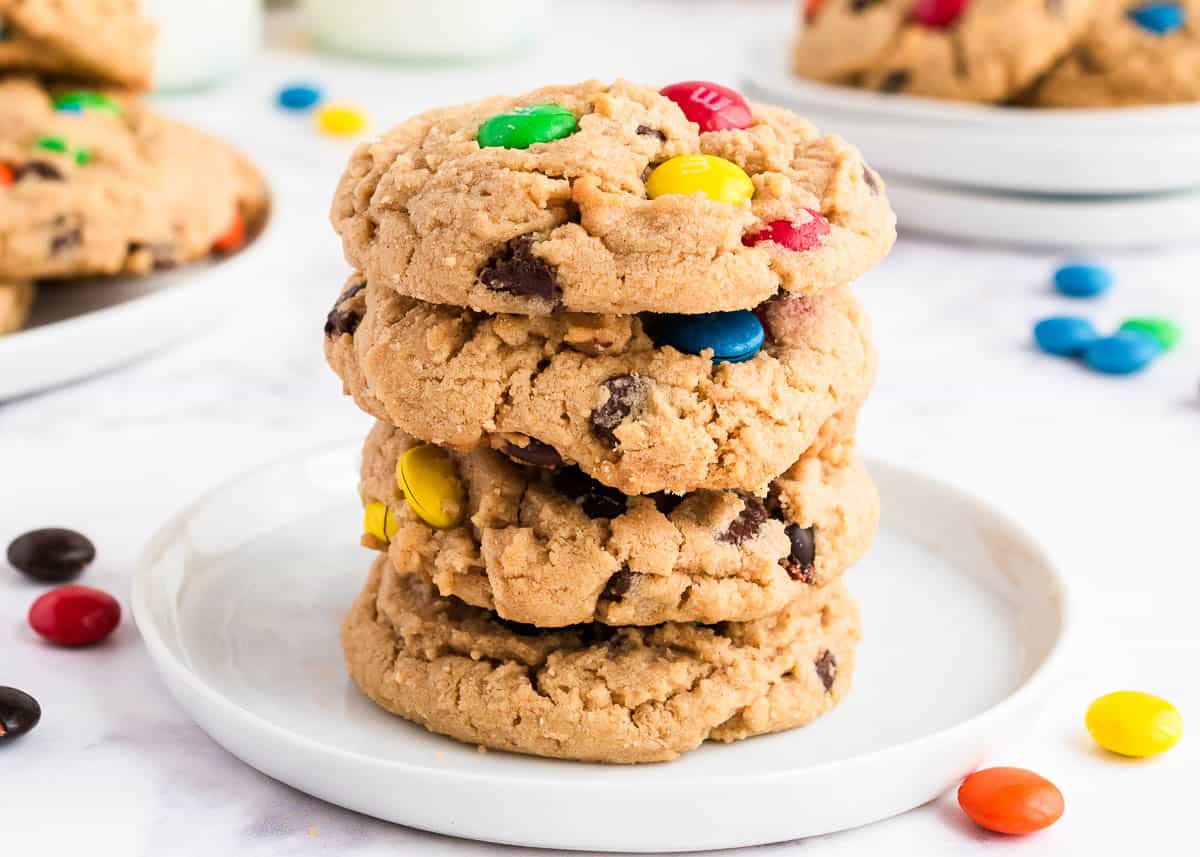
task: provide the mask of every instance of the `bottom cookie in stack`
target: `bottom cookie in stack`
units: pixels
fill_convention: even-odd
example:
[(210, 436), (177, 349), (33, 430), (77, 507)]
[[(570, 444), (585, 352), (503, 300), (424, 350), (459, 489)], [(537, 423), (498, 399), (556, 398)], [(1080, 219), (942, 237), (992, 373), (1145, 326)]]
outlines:
[(615, 627), (594, 623), (549, 630), (508, 622), (481, 608), (439, 595), (433, 586), (415, 575), (396, 573), (385, 555), (376, 559), (368, 581), (342, 625), (343, 646), (350, 675), (366, 695), (386, 710), (455, 739), (491, 748), (555, 758), (616, 763), (669, 761), (709, 740), (728, 742), (805, 725), (831, 709), (848, 692), (861, 630), (857, 605), (839, 581), (822, 588), (820, 596), (798, 601), (763, 619), (715, 624), (669, 623), (646, 627)]
[(32, 306), (35, 293), (35, 286), (29, 281), (0, 281), (0, 335), (14, 332), (20, 329), (25, 322)]

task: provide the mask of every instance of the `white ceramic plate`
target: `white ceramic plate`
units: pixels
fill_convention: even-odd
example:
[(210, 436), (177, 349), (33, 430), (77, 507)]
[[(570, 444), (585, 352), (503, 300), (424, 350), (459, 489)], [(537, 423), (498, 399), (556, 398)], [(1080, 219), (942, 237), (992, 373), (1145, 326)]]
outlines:
[(263, 259), (276, 233), (273, 211), (258, 234), (246, 247), (228, 258), (209, 260), (146, 276), (76, 280), (51, 283), (39, 289), (28, 325), (23, 331), (0, 337), (0, 401), (74, 381), (115, 368), (198, 333), (231, 312), (239, 294), (268, 280)]
[(885, 464), (872, 464), (885, 508), (883, 528), (869, 557), (851, 574), (851, 588), (862, 601), (866, 635), (852, 692), (841, 706), (808, 728), (728, 745), (706, 746), (671, 764), (619, 767), (544, 760), (495, 752), (485, 754), (390, 716), (367, 701), (344, 675), (338, 634), (340, 621), (364, 579), (371, 556), (357, 545), (361, 514), (354, 491), (358, 444), (349, 444), (286, 459), (221, 487), (169, 522), (150, 544), (134, 580), (133, 612), (154, 661), (175, 698), (215, 740), (252, 766), (294, 787), (342, 806), (418, 828), (468, 838), (532, 846), (629, 851), (671, 851), (740, 846), (786, 840), (860, 825), (914, 808), (951, 788), (1029, 717), (1048, 689), (1065, 631), (1067, 610), (1062, 580), (1033, 538), (983, 504), (941, 484)]
[(789, 71), (787, 38), (776, 32), (753, 40), (744, 62), (748, 94), (793, 108), (828, 132), (838, 133), (855, 143), (886, 179), (907, 178), (995, 190), (1063, 194), (1133, 194), (1200, 189), (1200, 105), (1085, 110), (1033, 109), (951, 102), (901, 95), (889, 95), (797, 79)]

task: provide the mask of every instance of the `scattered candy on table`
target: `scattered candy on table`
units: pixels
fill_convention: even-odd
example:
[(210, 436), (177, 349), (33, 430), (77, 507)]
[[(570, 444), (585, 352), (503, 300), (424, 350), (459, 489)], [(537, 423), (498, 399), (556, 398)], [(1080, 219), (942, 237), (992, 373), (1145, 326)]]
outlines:
[(295, 83), (281, 88), (277, 95), (277, 104), (284, 109), (296, 111), (307, 111), (316, 106), (322, 99), (321, 91), (316, 86), (305, 83)]
[(334, 136), (352, 136), (362, 133), (367, 127), (367, 119), (364, 113), (354, 106), (342, 104), (334, 104), (319, 108), (316, 112), (316, 121), (318, 129), (324, 133)]
[(654, 338), (657, 344), (671, 346), (684, 353), (698, 354), (707, 349), (713, 350), (713, 363), (730, 362), (735, 363), (749, 360), (759, 352), (764, 342), (764, 329), (760, 320), (751, 310), (688, 315), (662, 315), (655, 318), (652, 324)]
[(804, 209), (810, 216), (810, 220), (803, 222), (781, 220), (771, 221), (762, 230), (743, 236), (743, 244), (750, 246), (766, 241), (778, 244), (792, 251), (803, 252), (814, 249), (822, 244), (822, 239), (831, 232), (829, 222), (818, 212), (811, 209)]
[(1177, 709), (1165, 699), (1140, 691), (1117, 691), (1098, 698), (1089, 706), (1085, 718), (1086, 728), (1097, 743), (1106, 750), (1120, 755), (1139, 758), (1158, 754), (1170, 749), (1181, 739), (1183, 730), (1182, 718)]
[(996, 767), (977, 771), (966, 778), (959, 787), (957, 796), (960, 807), (978, 825), (994, 832), (1016, 835), (1032, 833), (1048, 827), (1060, 818), (1064, 810), (1064, 802), (1060, 790), (1048, 780), (1028, 770), (1012, 767)]
[(926, 27), (937, 28), (944, 28), (954, 23), (960, 16), (967, 5), (968, 0), (917, 0), (912, 12), (913, 18)]
[(87, 537), (73, 530), (62, 528), (44, 528), (24, 533), (12, 541), (7, 548), (7, 560), (16, 569), (29, 577), (43, 582), (60, 583), (73, 579), (91, 564), (96, 554), (94, 545)]
[(1146, 31), (1159, 35), (1166, 35), (1182, 29), (1186, 22), (1186, 14), (1181, 4), (1176, 2), (1147, 3), (1128, 11), (1127, 15), (1137, 26)]
[(0, 744), (25, 734), (35, 728), (41, 717), (41, 708), (37, 701), (27, 693), (18, 689), (6, 686), (0, 686)]
[(1041, 320), (1034, 326), (1034, 337), (1037, 344), (1043, 351), (1058, 356), (1079, 356), (1100, 337), (1094, 326), (1088, 319), (1072, 316), (1056, 316)]
[(1164, 353), (1171, 350), (1182, 337), (1182, 328), (1177, 324), (1167, 319), (1143, 317), (1126, 319), (1120, 326), (1120, 330), (1130, 330), (1142, 332), (1154, 338)]
[(734, 90), (709, 81), (685, 81), (665, 86), (660, 92), (679, 106), (689, 121), (698, 124), (701, 132), (729, 129), (746, 129), (752, 124), (751, 111), (744, 98)]
[(754, 193), (754, 185), (748, 175), (737, 165), (727, 160), (712, 155), (692, 154), (673, 157), (656, 167), (646, 181), (646, 192), (650, 199), (672, 194), (689, 195), (699, 192), (714, 202), (735, 203), (750, 199)]
[(433, 527), (443, 529), (455, 526), (460, 522), (465, 512), (462, 482), (457, 478), (454, 462), (445, 450), (431, 444), (422, 444), (409, 449), (402, 454), (397, 464), (397, 484), (403, 492), (407, 503), (420, 518)]
[(1151, 335), (1135, 330), (1121, 330), (1109, 336), (1096, 340), (1085, 349), (1082, 355), (1085, 364), (1091, 369), (1106, 374), (1122, 375), (1135, 373), (1147, 367), (1162, 351), (1156, 339)]
[(481, 148), (500, 147), (511, 149), (525, 149), (536, 143), (546, 143), (566, 137), (574, 133), (577, 127), (576, 117), (570, 110), (553, 104), (539, 104), (515, 109), (490, 117), (479, 127), (476, 140)]
[(109, 594), (94, 588), (76, 585), (68, 585), (47, 592), (34, 602), (28, 613), (28, 621), (33, 630), (46, 639), (60, 645), (73, 647), (91, 645), (104, 639), (112, 633), (120, 622), (121, 610), (119, 603)]
[(371, 536), (379, 542), (387, 544), (398, 530), (398, 524), (392, 512), (385, 503), (378, 501), (372, 501), (364, 508), (364, 532)]
[(121, 115), (121, 108), (116, 100), (102, 93), (86, 90), (76, 90), (61, 94), (54, 98), (53, 103), (55, 110), (65, 112), (81, 113), (88, 110), (99, 110), (117, 116)]
[(1076, 263), (1061, 267), (1054, 273), (1054, 286), (1062, 294), (1070, 297), (1085, 298), (1096, 297), (1104, 294), (1110, 290), (1113, 283), (1111, 271), (1097, 265), (1082, 263)]

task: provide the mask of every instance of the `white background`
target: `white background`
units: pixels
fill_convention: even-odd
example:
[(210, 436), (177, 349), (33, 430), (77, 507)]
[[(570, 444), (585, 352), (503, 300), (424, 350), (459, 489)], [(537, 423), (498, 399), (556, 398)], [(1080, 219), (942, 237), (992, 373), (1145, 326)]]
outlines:
[[(1015, 842), (983, 833), (963, 820), (950, 798), (860, 831), (748, 851), (771, 855), (1194, 853), (1200, 743), (1192, 736), (1160, 760), (1123, 763), (1094, 749), (1081, 724), (1090, 699), (1123, 686), (1149, 690), (1175, 701), (1187, 720), (1200, 714), (1200, 400), (1200, 251), (1179, 249), (1105, 254), (1118, 279), (1109, 298), (1080, 305), (1054, 295), (1047, 283), (1058, 256), (948, 244), (906, 233), (890, 260), (860, 282), (883, 358), (878, 387), (862, 423), (861, 444), (868, 451), (952, 481), (996, 503), (1029, 527), (1063, 564), (1082, 598), (1067, 674), (1043, 717), (993, 762), (1029, 767), (1055, 780), (1066, 796), (1067, 814), (1051, 831)], [(377, 130), (427, 106), (588, 77), (625, 77), (657, 83), (700, 77), (737, 84), (740, 42), (759, 16), (780, 12), (767, 3), (563, 1), (537, 54), (510, 63), (476, 68), (387, 68), (297, 52), (286, 21), (274, 20), (274, 49), (223, 91), (163, 100), (164, 108), (235, 141), (270, 166), (287, 232), (271, 277), (246, 284), (222, 326), (135, 367), (0, 407), (0, 543), (34, 526), (75, 526), (96, 540), (100, 556), (85, 580), (125, 598), (131, 569), (144, 542), (162, 520), (205, 490), (247, 468), (326, 440), (361, 435), (369, 427), (322, 362), (321, 323), (347, 272), (326, 217), (327, 201), (351, 144), (318, 137), (307, 118), (285, 115), (271, 106), (278, 85), (300, 77), (318, 81), (331, 98), (357, 101), (371, 114)], [(310, 855), (481, 854), (507, 850), (405, 830), (334, 808), (267, 779), (226, 754), (187, 720), (158, 683), (130, 621), (102, 648), (60, 651), (38, 643), (23, 616), (40, 589), (0, 570), (0, 681), (38, 696), (46, 713), (37, 732), (0, 750), (0, 838), (11, 853), (127, 855)], [(1045, 314), (1080, 311), (1109, 326), (1132, 314), (1168, 315), (1188, 328), (1185, 344), (1141, 376), (1115, 380), (1039, 354), (1030, 345), (1030, 325)], [(921, 706), (922, 699), (896, 699), (896, 706)]]

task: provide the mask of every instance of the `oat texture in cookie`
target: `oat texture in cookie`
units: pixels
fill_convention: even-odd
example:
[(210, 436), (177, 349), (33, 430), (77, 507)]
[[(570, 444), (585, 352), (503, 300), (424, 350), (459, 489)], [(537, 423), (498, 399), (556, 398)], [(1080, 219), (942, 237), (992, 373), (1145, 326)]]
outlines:
[(1096, 0), (972, 0), (938, 3), (919, 0), (830, 0), (817, 4), (805, 4), (812, 10), (794, 42), (793, 69), (802, 77), (890, 92), (957, 100), (991, 102), (1005, 100), (1021, 92), (1062, 57), (1083, 32), (1095, 12)]
[(503, 621), (490, 612), (438, 595), (433, 586), (412, 575), (386, 574), (387, 559), (381, 556), (343, 624), (342, 639), (349, 674), (365, 694), (386, 710), (458, 740), (496, 749), (550, 757), (616, 763), (668, 761), (708, 740), (731, 741), (805, 725), (831, 709), (848, 692), (861, 625), (856, 604), (840, 584), (834, 584), (823, 606), (807, 611), (795, 604), (756, 622), (716, 624), (671, 623), (643, 628), (620, 628), (591, 624), (550, 631)]
[[(643, 312), (695, 313), (751, 308), (780, 292), (805, 296), (848, 283), (880, 261), (895, 241), (895, 220), (882, 183), (853, 146), (834, 136), (821, 136), (811, 124), (786, 110), (750, 104), (746, 126), (701, 132), (674, 100), (648, 87), (621, 81), (547, 87), (516, 98), (501, 97), (417, 115), (356, 150), (338, 186), (331, 214), (348, 259), (372, 283), (389, 286), (402, 295), (494, 313), (545, 314), (561, 311), (624, 314)], [(796, 247), (770, 240), (771, 224), (794, 224), (814, 240)]]
[(868, 473), (851, 447), (852, 417), (837, 418), (829, 430), (842, 436), (799, 460), (773, 483), (766, 498), (736, 492), (700, 490), (686, 495), (628, 496), (592, 480), (574, 467), (563, 465), (549, 447), (507, 445), (503, 453), (487, 449), (452, 455), (466, 509), (460, 524), (440, 529), (430, 525), (410, 506), (397, 482), (397, 465), (405, 453), (421, 443), (382, 422), (368, 436), (363, 452), (360, 491), (364, 506), (384, 502), (395, 523), (386, 537), (364, 536), (366, 545), (388, 552), (395, 573), (416, 575), (432, 582), (440, 593), (497, 612), (502, 618), (546, 628), (594, 621), (612, 625), (650, 625), (668, 621), (744, 621), (770, 615), (793, 603), (819, 606), (831, 584), (866, 553), (878, 523), (878, 495)]
[(255, 169), (233, 149), (207, 135), (158, 114), (139, 101), (112, 91), (82, 90), (75, 87), (48, 88), (29, 78), (0, 79), (0, 278), (31, 279), (148, 271), (172, 266), (230, 248), (229, 233), (239, 225), (252, 230), (265, 211), (265, 186)]
[(22, 281), (0, 281), (0, 335), (15, 332), (23, 326), (31, 310), (35, 294), (35, 287), (32, 282)]
[(741, 362), (715, 362), (708, 349), (694, 355), (656, 343), (658, 317), (563, 313), (551, 316), (486, 315), (452, 306), (429, 304), (398, 295), (392, 288), (353, 277), (339, 298), (325, 325), (327, 358), (361, 408), (421, 439), (462, 450), (488, 445), (537, 444), (602, 482), (628, 494), (683, 493), (700, 487), (760, 492), (816, 441), (822, 426), (836, 413), (856, 409), (870, 392), (876, 358), (863, 309), (846, 286), (810, 296), (777, 298), (758, 307), (765, 342), (755, 356)]

